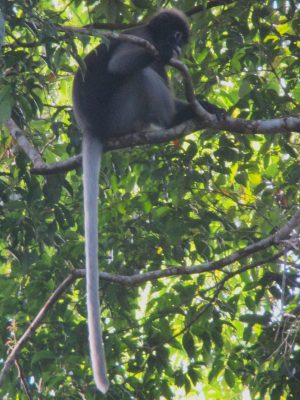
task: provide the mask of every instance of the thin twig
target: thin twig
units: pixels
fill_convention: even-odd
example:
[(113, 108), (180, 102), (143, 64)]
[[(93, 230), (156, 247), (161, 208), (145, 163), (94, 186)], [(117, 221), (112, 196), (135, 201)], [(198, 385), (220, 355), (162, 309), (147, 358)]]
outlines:
[(26, 378), (24, 374), (21, 366), (17, 358), (15, 361), (16, 369), (17, 367), (19, 377), (23, 388), (26, 395), (29, 400), (32, 400), (32, 397), (30, 393), (30, 390), (27, 383)]

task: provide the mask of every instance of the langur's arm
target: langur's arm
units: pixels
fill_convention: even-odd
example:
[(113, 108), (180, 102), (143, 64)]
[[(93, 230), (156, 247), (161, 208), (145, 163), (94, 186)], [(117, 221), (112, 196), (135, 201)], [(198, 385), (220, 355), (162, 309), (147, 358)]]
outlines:
[(122, 43), (117, 46), (110, 59), (107, 68), (109, 73), (117, 75), (130, 75), (146, 67), (151, 64), (155, 60), (153, 56), (143, 48), (140, 46), (129, 43)]

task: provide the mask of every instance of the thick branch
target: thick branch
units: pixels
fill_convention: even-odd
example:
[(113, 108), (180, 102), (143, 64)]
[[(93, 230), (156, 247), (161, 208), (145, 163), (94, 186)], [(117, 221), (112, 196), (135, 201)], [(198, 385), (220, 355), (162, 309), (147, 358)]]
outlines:
[[(270, 120), (263, 120), (249, 121), (241, 119), (234, 119), (226, 116), (226, 120), (211, 123), (190, 120), (173, 128), (164, 130), (146, 131), (129, 134), (125, 136), (110, 139), (105, 144), (104, 150), (107, 151), (152, 144), (157, 144), (166, 142), (183, 137), (198, 130), (210, 127), (214, 127), (217, 130), (225, 130), (232, 133), (247, 134), (267, 134), (295, 132), (300, 132), (300, 118), (293, 117), (289, 117)], [(46, 175), (67, 172), (81, 166), (81, 155), (74, 156), (66, 160), (55, 163), (45, 163), (38, 152), (30, 143), (27, 139), (24, 131), (16, 125), (14, 121), (10, 119), (6, 124), (11, 134), (28, 157), (32, 161), (33, 165), (31, 172), (34, 174)]]
[(19, 128), (15, 122), (14, 123), (13, 119), (9, 119), (6, 123), (6, 126), (9, 131), (11, 135), (16, 141), (20, 147), (32, 162), (34, 166), (38, 167), (38, 168), (43, 166), (45, 164), (40, 154), (32, 145), (28, 140), (23, 130)]
[(217, 125), (218, 129), (227, 130), (232, 133), (247, 134), (262, 134), (266, 135), (270, 134), (281, 133), (296, 132), (300, 133), (300, 117), (286, 117), (267, 120), (251, 120), (251, 121), (238, 118), (227, 117), (226, 120), (222, 121)]
[[(300, 118), (292, 117), (288, 117), (269, 120), (263, 120), (249, 121), (241, 119), (235, 119), (227, 116), (225, 121), (202, 122), (190, 120), (177, 126), (177, 127), (165, 130), (147, 131), (129, 134), (125, 136), (113, 138), (106, 142), (104, 150), (107, 151), (137, 146), (162, 143), (183, 137), (189, 134), (202, 129), (212, 127), (217, 130), (222, 130), (240, 134), (263, 134), (265, 135), (279, 133), (300, 132)], [(61, 162), (49, 164), (44, 163), (42, 164), (34, 165), (31, 171), (34, 174), (39, 174), (43, 175), (60, 173), (69, 171), (81, 165), (81, 154)]]

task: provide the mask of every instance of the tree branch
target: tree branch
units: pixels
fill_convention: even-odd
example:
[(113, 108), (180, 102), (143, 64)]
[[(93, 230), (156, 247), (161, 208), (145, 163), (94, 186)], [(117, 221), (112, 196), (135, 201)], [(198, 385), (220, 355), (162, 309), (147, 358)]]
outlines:
[[(197, 274), (219, 270), (240, 260), (267, 248), (271, 246), (279, 244), (289, 237), (295, 227), (296, 228), (300, 223), (300, 209), (287, 223), (286, 225), (273, 234), (246, 247), (242, 248), (219, 260), (208, 262), (194, 266), (184, 267), (169, 267), (163, 270), (159, 270), (128, 276), (116, 275), (104, 272), (100, 272), (99, 275), (100, 280), (116, 283), (125, 286), (133, 286), (150, 281), (156, 280), (165, 277)], [(77, 276), (85, 277), (85, 270), (81, 269), (74, 272)]]
[(20, 128), (18, 126), (14, 121), (14, 120), (10, 118), (5, 124), (11, 135), (15, 140), (19, 146), (24, 152), (27, 156), (37, 168), (41, 167), (45, 164), (40, 154), (32, 145), (28, 140), (26, 136), (24, 131)]
[[(294, 131), (300, 133), (300, 118), (292, 117), (288, 117), (269, 120), (263, 120), (249, 121), (237, 118), (235, 119), (227, 116), (225, 120), (211, 123), (199, 122), (191, 120), (183, 123), (176, 127), (164, 130), (146, 131), (129, 134), (125, 136), (113, 138), (104, 143), (104, 151), (108, 151), (145, 145), (162, 143), (181, 138), (191, 133), (205, 128), (214, 127), (215, 129), (228, 131), (232, 133), (245, 134), (272, 134), (282, 132), (286, 133)], [(82, 161), (81, 154), (72, 157), (66, 160), (54, 163), (45, 163), (42, 159), (40, 154), (29, 142), (24, 131), (16, 125), (16, 124), (11, 118), (6, 124), (10, 132), (24, 152), (33, 163), (31, 173), (38, 175), (47, 175), (67, 172), (80, 167)]]

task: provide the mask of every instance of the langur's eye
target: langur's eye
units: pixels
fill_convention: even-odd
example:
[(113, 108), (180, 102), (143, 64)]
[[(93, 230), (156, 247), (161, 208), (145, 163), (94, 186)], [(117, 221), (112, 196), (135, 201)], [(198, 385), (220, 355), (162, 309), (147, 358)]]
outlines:
[(174, 39), (175, 37), (176, 42), (181, 42), (182, 40), (182, 32), (178, 31), (177, 30), (174, 34)]

